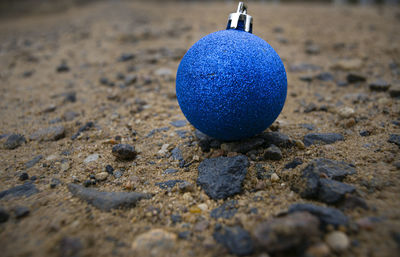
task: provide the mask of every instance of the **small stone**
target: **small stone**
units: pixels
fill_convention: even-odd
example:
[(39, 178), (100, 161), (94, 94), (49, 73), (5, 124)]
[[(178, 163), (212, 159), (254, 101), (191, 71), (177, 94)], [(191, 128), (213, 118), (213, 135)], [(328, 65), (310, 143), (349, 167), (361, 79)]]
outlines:
[(187, 181), (183, 181), (178, 184), (178, 188), (180, 192), (193, 192), (194, 190), (194, 185), (191, 183)]
[(206, 220), (202, 220), (198, 222), (194, 225), (194, 227), (193, 228), (195, 232), (202, 232), (206, 230), (209, 226), (209, 222)]
[(206, 193), (209, 197), (215, 200), (218, 199), (224, 199), (230, 196), (240, 193), (242, 190), (242, 184), (247, 172), (247, 167), (249, 166), (249, 162), (246, 156), (239, 155), (234, 157), (219, 157), (205, 160), (201, 162), (198, 168), (198, 176), (197, 183)]
[(123, 53), (117, 60), (120, 62), (124, 62), (134, 59), (135, 55), (131, 53)]
[(355, 83), (364, 82), (366, 81), (366, 77), (363, 75), (355, 73), (349, 73), (346, 78), (348, 83)]
[(330, 250), (327, 244), (323, 243), (317, 243), (308, 248), (305, 254), (305, 256), (310, 257), (325, 257), (329, 256), (330, 252)]
[(31, 160), (25, 163), (25, 168), (28, 169), (32, 167), (40, 161), (43, 157), (42, 155), (39, 155), (35, 157)]
[(9, 214), (6, 210), (6, 209), (0, 206), (0, 223), (6, 222), (9, 218), (10, 215)]
[(350, 241), (346, 234), (340, 231), (334, 231), (332, 232), (331, 232), (325, 236), (325, 240), (326, 242), (333, 251), (337, 252), (341, 252), (346, 250), (350, 245)]
[(279, 176), (275, 173), (274, 172), (271, 176), (271, 182), (278, 182), (280, 180)]
[(309, 113), (317, 110), (317, 106), (313, 103), (311, 103), (307, 105), (304, 110), (304, 113)]
[(390, 86), (389, 92), (390, 96), (394, 98), (396, 98), (400, 97), (400, 84), (398, 83), (396, 84), (394, 84), (391, 88)]
[(134, 147), (128, 144), (116, 144), (112, 149), (112, 153), (117, 159), (124, 160), (131, 160), (135, 158), (137, 154)]
[(81, 134), (82, 132), (87, 131), (91, 128), (94, 127), (94, 122), (90, 121), (86, 123), (78, 129), (78, 130), (75, 134), (71, 136), (71, 139), (74, 140), (78, 138)]
[(290, 162), (285, 165), (284, 168), (287, 169), (293, 169), (302, 164), (303, 164), (303, 162), (300, 158), (296, 158), (294, 159)]
[(283, 158), (281, 150), (276, 146), (274, 145), (270, 145), (266, 150), (264, 154), (264, 159), (269, 160), (281, 160)]
[(29, 208), (24, 206), (16, 206), (18, 207), (14, 207), (13, 210), (15, 217), (18, 219), (28, 216), (30, 212)]
[(162, 229), (153, 229), (149, 231), (139, 235), (135, 239), (132, 244), (132, 249), (134, 253), (134, 256), (147, 256), (152, 257), (169, 256), (173, 256), (170, 254), (174, 251), (177, 237), (175, 233), (168, 232)]
[(183, 231), (178, 233), (178, 238), (181, 239), (189, 239), (189, 238), (191, 235), (191, 231)]
[(126, 76), (124, 81), (127, 86), (134, 84), (137, 80), (138, 78), (136, 74), (131, 74), (133, 75), (128, 75)]
[(182, 217), (180, 215), (176, 214), (173, 214), (170, 216), (172, 223), (176, 224), (174, 223), (178, 223), (182, 222)]
[(319, 238), (321, 234), (320, 229), (319, 231), (320, 222), (318, 218), (306, 212), (299, 212), (295, 213), (292, 213), (286, 216), (275, 218), (263, 223), (257, 225), (253, 234), (259, 248), (269, 253), (274, 253), (283, 252), (292, 249), (301, 248), (308, 244), (314, 240)]
[(12, 197), (19, 197), (24, 196), (28, 197), (39, 192), (39, 191), (32, 182), (26, 182), (25, 184), (16, 186), (6, 190), (0, 192), (0, 199), (7, 196)]
[(30, 140), (42, 142), (40, 141), (55, 141), (61, 139), (65, 137), (65, 130), (64, 126), (56, 126), (54, 127), (50, 127), (38, 130), (30, 136)]
[(169, 169), (164, 170), (163, 174), (173, 174), (179, 172), (179, 170), (177, 169), (167, 168)]
[(56, 71), (60, 73), (64, 72), (68, 72), (70, 69), (68, 65), (67, 66), (66, 62), (62, 62), (56, 69)]
[(165, 132), (169, 130), (169, 127), (164, 127), (160, 128), (157, 128), (150, 131), (146, 136), (146, 138), (148, 138), (159, 132)]
[(175, 160), (182, 161), (184, 160), (182, 152), (179, 147), (175, 147), (171, 152), (173, 160), (174, 159)]
[(369, 88), (371, 91), (375, 91), (382, 92), (386, 91), (390, 88), (391, 84), (382, 79), (380, 79), (376, 80), (376, 81), (369, 84)]
[(69, 170), (70, 166), (68, 162), (63, 162), (60, 167), (60, 171), (63, 172), (65, 172)]
[(360, 136), (365, 137), (372, 135), (371, 134), (371, 132), (367, 130), (363, 130), (359, 132)]
[(20, 174), (19, 179), (21, 181), (28, 180), (29, 179), (29, 175), (25, 172), (24, 172)]
[(317, 75), (316, 76), (317, 79), (323, 81), (330, 81), (334, 80), (334, 75), (333, 77), (332, 73), (328, 72), (324, 72), (320, 73)]
[(155, 185), (162, 189), (166, 190), (170, 190), (177, 184), (184, 183), (188, 181), (180, 180), (169, 180), (164, 182), (159, 182), (155, 183)]
[(114, 168), (110, 165), (106, 165), (105, 169), (108, 174), (113, 175)]
[(217, 225), (214, 230), (213, 237), (215, 241), (226, 247), (228, 251), (232, 254), (239, 256), (245, 256), (250, 255), (254, 252), (254, 248), (252, 239), (250, 235), (247, 231), (242, 228), (238, 226), (228, 227), (229, 226), (222, 227), (219, 225)]
[(73, 111), (67, 111), (65, 112), (64, 112), (62, 116), (62, 120), (67, 121), (71, 121), (75, 119), (75, 118), (79, 116), (79, 114)]
[(338, 112), (339, 115), (341, 119), (353, 117), (355, 114), (355, 112), (353, 108), (347, 107), (343, 107), (339, 109)]
[(236, 206), (238, 204), (237, 200), (231, 200), (226, 202), (220, 206), (216, 208), (211, 211), (210, 216), (215, 219), (221, 218), (225, 219), (229, 219), (233, 217), (237, 212), (238, 210)]
[(308, 82), (312, 82), (313, 78), (313, 76), (309, 75), (303, 75), (298, 78), (302, 81)]
[(62, 257), (66, 257), (68, 256), (70, 257), (75, 256), (73, 257), (81, 256), (81, 254), (80, 253), (83, 248), (83, 245), (79, 238), (69, 237), (63, 237), (60, 241), (58, 246), (59, 250), (59, 252), (58, 256)]
[(275, 145), (275, 146), (283, 148), (287, 148), (293, 146), (293, 141), (286, 135), (282, 133), (278, 132), (265, 132), (260, 135), (265, 140), (265, 144), (267, 147), (271, 145)]
[(83, 200), (97, 208), (103, 211), (109, 211), (113, 209), (126, 208), (130, 208), (135, 206), (137, 202), (143, 199), (149, 199), (153, 196), (151, 194), (147, 194), (135, 192), (103, 192), (92, 189), (89, 189), (73, 183), (68, 184), (69, 191), (75, 196)]
[(344, 183), (329, 179), (323, 179), (323, 178), (319, 180), (319, 184), (318, 199), (323, 202), (330, 204), (338, 203), (340, 201), (344, 198), (346, 194), (352, 193), (355, 191), (355, 187)]
[(175, 127), (182, 127), (186, 126), (187, 122), (186, 120), (177, 120), (170, 122), (171, 125)]
[(309, 44), (307, 45), (305, 50), (307, 54), (314, 55), (316, 55), (320, 53), (320, 47), (318, 45), (314, 44)]
[(167, 68), (160, 68), (155, 71), (155, 75), (162, 77), (166, 77), (168, 78), (173, 75), (173, 73), (171, 69)]
[(349, 222), (348, 218), (344, 213), (339, 210), (335, 208), (325, 207), (312, 204), (292, 204), (289, 208), (288, 212), (290, 213), (299, 212), (308, 212), (315, 216), (319, 218), (320, 221), (322, 226), (325, 227), (328, 225), (331, 225), (335, 227), (343, 226), (347, 226)]
[(221, 144), (221, 149), (225, 151), (226, 152), (235, 152), (245, 154), (250, 151), (262, 146), (265, 143), (265, 139), (264, 139), (260, 137), (255, 137), (251, 138), (245, 139), (238, 141), (230, 142)]
[(164, 154), (168, 153), (168, 150), (170, 146), (170, 144), (163, 144), (161, 148), (158, 152), (158, 154), (162, 155), (166, 155)]
[(361, 68), (362, 64), (363, 64), (362, 60), (358, 59), (344, 59), (336, 62), (333, 66), (334, 69), (339, 69), (347, 71), (351, 70), (355, 70)]
[(76, 92), (74, 91), (70, 91), (72, 92), (67, 92), (62, 94), (64, 97), (64, 103), (69, 103), (67, 102), (74, 103), (77, 101)]
[(201, 148), (203, 152), (209, 152), (211, 148), (219, 148), (221, 145), (221, 141), (218, 140), (208, 136), (200, 131), (196, 129), (195, 131), (195, 135), (196, 137), (199, 141), (198, 143)]
[(94, 162), (98, 160), (100, 156), (99, 154), (95, 153), (96, 154), (92, 154), (88, 156), (88, 157), (84, 159), (84, 163), (87, 163), (85, 164), (92, 162)]
[(311, 133), (306, 135), (305, 134), (303, 141), (306, 146), (309, 146), (315, 144), (330, 144), (334, 143), (338, 141), (343, 141), (344, 139), (343, 135), (336, 133)]
[(388, 142), (391, 143), (396, 144), (400, 149), (400, 134), (391, 134), (389, 137)]
[(102, 181), (106, 180), (109, 174), (110, 173), (105, 172), (101, 172), (95, 175), (96, 180), (101, 181)]
[(22, 145), (22, 144), (26, 143), (26, 140), (24, 136), (19, 134), (12, 134), (8, 136), (6, 141), (3, 145), (4, 148), (10, 150), (15, 149)]
[(55, 187), (61, 183), (62, 182), (58, 179), (54, 178), (51, 179), (50, 188), (54, 189)]

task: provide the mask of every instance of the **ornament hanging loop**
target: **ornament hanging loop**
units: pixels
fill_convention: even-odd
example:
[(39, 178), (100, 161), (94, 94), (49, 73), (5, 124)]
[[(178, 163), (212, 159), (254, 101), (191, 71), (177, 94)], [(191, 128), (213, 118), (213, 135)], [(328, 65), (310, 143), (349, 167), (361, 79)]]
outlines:
[(253, 19), (252, 16), (248, 15), (247, 12), (247, 7), (243, 2), (239, 2), (238, 6), (237, 11), (236, 13), (232, 13), (229, 15), (227, 29), (237, 29), (252, 33), (252, 23)]

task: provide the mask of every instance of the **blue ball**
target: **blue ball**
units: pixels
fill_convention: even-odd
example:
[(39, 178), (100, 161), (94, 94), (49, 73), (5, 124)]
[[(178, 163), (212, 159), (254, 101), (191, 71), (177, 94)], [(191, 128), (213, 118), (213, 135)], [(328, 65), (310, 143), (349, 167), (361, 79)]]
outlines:
[(195, 128), (208, 135), (215, 138), (228, 141), (237, 140), (253, 136), (263, 131), (271, 125), (278, 116), (283, 108), (287, 93), (287, 80), (284, 66), (280, 58), (273, 48), (262, 39), (250, 33), (239, 30), (229, 29), (207, 35), (194, 44), (184, 56), (178, 68), (176, 82), (176, 94), (181, 109), (186, 118)]

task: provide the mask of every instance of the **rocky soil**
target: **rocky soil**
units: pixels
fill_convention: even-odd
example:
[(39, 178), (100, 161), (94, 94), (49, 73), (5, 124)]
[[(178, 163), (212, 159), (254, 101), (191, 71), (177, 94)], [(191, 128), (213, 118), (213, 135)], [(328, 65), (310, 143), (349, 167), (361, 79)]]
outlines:
[(396, 256), (400, 249), (400, 10), (396, 7), (350, 7), (251, 4), (248, 11), (254, 18), (254, 33), (268, 41), (282, 57), (288, 76), (288, 96), (284, 109), (276, 122), (262, 134), (239, 142), (220, 142), (197, 131), (186, 121), (179, 108), (175, 94), (175, 74), (180, 60), (190, 46), (203, 36), (224, 28), (228, 14), (236, 9), (236, 3), (132, 3), (123, 1), (98, 3), (50, 14), (1, 19), (0, 25), (0, 155), (0, 247), (2, 256), (276, 256)]

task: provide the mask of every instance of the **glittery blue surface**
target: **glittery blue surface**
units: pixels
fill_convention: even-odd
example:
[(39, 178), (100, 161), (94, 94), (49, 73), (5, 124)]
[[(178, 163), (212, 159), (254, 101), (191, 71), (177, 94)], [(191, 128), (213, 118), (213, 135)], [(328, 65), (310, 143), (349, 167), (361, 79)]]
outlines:
[(185, 116), (191, 124), (202, 132), (212, 137), (223, 140), (231, 141), (253, 136), (263, 131), (271, 125), (281, 112), (286, 98), (287, 90), (287, 80), (284, 66), (279, 56), (269, 44), (262, 39), (250, 33), (238, 30), (230, 29), (210, 34), (201, 39), (190, 48), (183, 58), (178, 68), (176, 82), (176, 94), (181, 109)]

